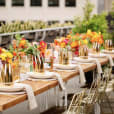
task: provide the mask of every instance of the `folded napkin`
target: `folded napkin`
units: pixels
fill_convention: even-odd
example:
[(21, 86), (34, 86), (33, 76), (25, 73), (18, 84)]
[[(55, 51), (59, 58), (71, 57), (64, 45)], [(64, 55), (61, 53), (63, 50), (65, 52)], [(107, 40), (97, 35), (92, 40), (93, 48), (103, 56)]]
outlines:
[(93, 63), (94, 61), (97, 65), (97, 70), (100, 75), (102, 72), (102, 68), (100, 63), (98, 59), (92, 58), (93, 59)]
[(112, 55), (107, 54), (109, 53), (105, 54), (107, 53), (103, 54), (105, 53), (101, 53), (99, 54), (89, 54), (90, 57), (97, 58), (107, 57), (109, 60), (110, 66), (114, 66), (113, 60), (111, 56)]
[[(60, 75), (61, 74), (59, 74), (55, 72), (47, 72), (49, 77), (50, 74), (50, 79), (57, 79), (61, 88), (65, 95), (65, 106), (67, 106), (67, 93), (66, 89), (64, 85), (64, 83)], [(37, 80), (38, 80), (38, 78), (35, 79), (36, 78), (32, 78), (35, 80), (32, 81)], [(43, 78), (42, 79), (44, 80), (44, 77), (42, 75)], [(41, 77), (39, 78), (41, 81)], [(29, 77), (31, 78), (33, 77)], [(46, 77), (46, 79), (47, 79), (47, 78)]]
[(29, 105), (29, 109), (32, 110), (36, 108), (37, 106), (36, 100), (31, 86), (26, 84), (18, 83), (16, 85), (17, 87), (21, 87), (24, 88), (27, 94), (28, 98)]
[(86, 81), (84, 72), (81, 66), (82, 65), (78, 65), (80, 74), (80, 82), (82, 85), (85, 84)]
[(104, 55), (109, 59), (110, 65), (110, 66), (114, 66), (113, 60), (111, 56), (112, 55), (106, 54)]
[(64, 88), (64, 83), (60, 75), (60, 74), (53, 72), (53, 73), (57, 78), (60, 85), (64, 93), (65, 97), (65, 102), (64, 100), (65, 104), (64, 104), (67, 108), (67, 92), (65, 86)]

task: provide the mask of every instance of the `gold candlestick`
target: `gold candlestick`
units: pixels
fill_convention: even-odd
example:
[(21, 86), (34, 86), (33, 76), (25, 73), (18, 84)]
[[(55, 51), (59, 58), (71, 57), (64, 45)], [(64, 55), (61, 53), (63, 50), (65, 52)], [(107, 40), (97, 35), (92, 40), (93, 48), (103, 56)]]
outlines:
[(88, 59), (88, 47), (86, 46), (81, 46), (79, 49), (79, 56), (84, 59)]
[(113, 44), (111, 39), (107, 40), (105, 40), (105, 49), (111, 51), (112, 51)]
[(94, 42), (93, 45), (93, 49), (94, 53), (99, 53), (100, 51), (100, 44), (96, 42)]
[(1, 84), (7, 86), (13, 85), (14, 79), (13, 78), (12, 71), (11, 64), (7, 63), (3, 63), (1, 71)]

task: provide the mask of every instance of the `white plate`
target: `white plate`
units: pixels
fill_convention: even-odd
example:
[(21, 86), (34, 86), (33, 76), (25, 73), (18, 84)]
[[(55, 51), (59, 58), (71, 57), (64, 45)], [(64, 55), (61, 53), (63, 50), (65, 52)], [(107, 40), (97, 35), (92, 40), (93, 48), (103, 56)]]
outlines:
[(39, 73), (37, 72), (27, 72), (27, 76), (28, 74), (30, 78), (43, 79), (48, 79), (53, 78), (54, 75), (50, 72)]
[(102, 58), (106, 57), (106, 55), (101, 53), (97, 54), (89, 53), (89, 56), (95, 58)]
[(53, 65), (57, 68), (56, 69), (68, 70), (72, 70), (75, 69), (77, 65), (71, 64), (65, 65), (59, 64), (55, 64)]
[(74, 57), (74, 60), (78, 62), (86, 63), (90, 63), (93, 62), (93, 59), (89, 58), (87, 59), (83, 59), (79, 57)]
[(17, 92), (25, 90), (24, 89), (24, 88), (14, 85), (12, 86), (1, 86), (0, 88), (0, 92)]
[(107, 50), (102, 50), (101, 52), (109, 54), (114, 54), (114, 50), (111, 51)]

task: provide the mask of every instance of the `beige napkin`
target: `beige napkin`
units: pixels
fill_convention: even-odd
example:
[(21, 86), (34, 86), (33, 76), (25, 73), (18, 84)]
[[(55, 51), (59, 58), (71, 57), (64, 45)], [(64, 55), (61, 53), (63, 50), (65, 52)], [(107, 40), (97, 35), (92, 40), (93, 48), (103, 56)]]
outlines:
[(92, 58), (93, 59), (93, 63), (94, 61), (97, 65), (97, 70), (100, 75), (102, 72), (102, 68), (100, 62), (99, 63), (98, 59)]
[(86, 81), (84, 72), (81, 65), (77, 65), (79, 69), (80, 75), (80, 82), (82, 85), (85, 84)]
[(37, 103), (35, 97), (31, 86), (26, 84), (18, 83), (17, 82), (16, 86), (23, 87), (25, 90), (27, 94), (28, 98), (29, 105), (29, 109), (32, 110), (36, 108), (37, 107)]
[[(51, 76), (50, 79), (57, 79), (61, 88), (65, 95), (65, 106), (67, 106), (67, 93), (66, 89), (64, 85), (64, 83), (60, 75), (61, 74), (59, 74), (55, 72), (47, 72), (49, 77), (49, 74)], [(38, 78), (35, 79), (31, 81), (39, 80), (38, 79)], [(44, 79), (45, 78), (42, 79), (43, 81)], [(41, 80), (41, 78), (39, 79)], [(48, 79), (47, 78), (47, 80), (48, 80)]]
[(114, 66), (113, 59), (112, 58), (109, 54), (105, 54), (105, 56), (109, 59), (110, 65), (110, 66)]

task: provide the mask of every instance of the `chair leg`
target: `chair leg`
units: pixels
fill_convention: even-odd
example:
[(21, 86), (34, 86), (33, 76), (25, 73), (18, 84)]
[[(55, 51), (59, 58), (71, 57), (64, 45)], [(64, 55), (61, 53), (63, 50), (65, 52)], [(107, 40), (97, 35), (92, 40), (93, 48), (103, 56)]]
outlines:
[(100, 110), (101, 114), (104, 114), (103, 111), (101, 104), (99, 104), (100, 108)]
[(113, 114), (113, 110), (108, 97), (106, 93), (104, 93), (106, 97), (107, 101), (108, 104), (111, 110), (112, 114)]

